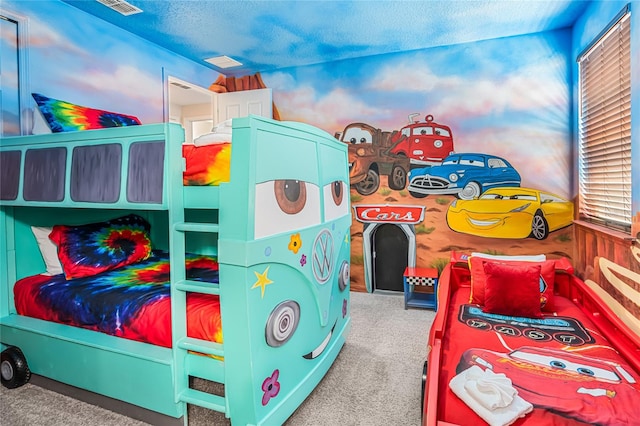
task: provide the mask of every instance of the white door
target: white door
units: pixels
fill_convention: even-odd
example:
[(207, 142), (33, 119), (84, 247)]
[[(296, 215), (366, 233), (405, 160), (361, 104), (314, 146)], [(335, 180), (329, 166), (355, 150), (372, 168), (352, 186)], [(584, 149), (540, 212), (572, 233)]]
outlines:
[(217, 124), (231, 118), (243, 117), (251, 114), (265, 117), (272, 118), (273, 114), (272, 103), (272, 89), (271, 88), (260, 89), (234, 92), (222, 93), (217, 96)]
[(191, 141), (199, 136), (210, 132), (214, 124), (214, 117), (216, 93), (209, 90), (181, 80), (171, 76), (168, 76), (168, 106), (169, 110), (168, 121), (181, 124), (185, 131), (185, 141)]

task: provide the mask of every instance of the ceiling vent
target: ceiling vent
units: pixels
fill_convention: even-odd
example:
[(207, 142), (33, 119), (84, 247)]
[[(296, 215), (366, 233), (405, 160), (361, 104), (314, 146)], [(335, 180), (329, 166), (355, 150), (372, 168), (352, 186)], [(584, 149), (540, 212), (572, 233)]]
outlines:
[(142, 12), (142, 10), (123, 0), (95, 0), (100, 3), (125, 16), (136, 14)]
[(240, 66), (243, 64), (227, 56), (226, 55), (205, 59), (205, 61), (217, 67), (222, 68), (228, 68)]
[(191, 89), (191, 87), (184, 84), (173, 81), (169, 83), (170, 84), (181, 88), (187, 90)]

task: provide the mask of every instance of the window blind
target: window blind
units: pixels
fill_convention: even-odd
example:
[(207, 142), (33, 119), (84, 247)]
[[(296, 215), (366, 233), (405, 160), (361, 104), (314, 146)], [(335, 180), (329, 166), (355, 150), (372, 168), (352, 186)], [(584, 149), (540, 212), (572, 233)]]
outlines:
[(626, 12), (578, 59), (579, 69), (579, 211), (581, 218), (593, 221), (611, 227), (630, 231), (631, 221), (631, 187), (632, 183), (631, 158), (631, 116), (630, 13)]

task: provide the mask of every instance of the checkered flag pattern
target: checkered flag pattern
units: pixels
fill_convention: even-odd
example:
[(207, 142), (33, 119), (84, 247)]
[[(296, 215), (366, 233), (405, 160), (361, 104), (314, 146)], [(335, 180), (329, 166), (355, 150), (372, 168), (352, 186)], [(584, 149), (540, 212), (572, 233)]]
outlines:
[(436, 284), (437, 278), (428, 277), (412, 276), (408, 276), (410, 277), (406, 277), (407, 283), (407, 284), (411, 285), (426, 286), (433, 286)]

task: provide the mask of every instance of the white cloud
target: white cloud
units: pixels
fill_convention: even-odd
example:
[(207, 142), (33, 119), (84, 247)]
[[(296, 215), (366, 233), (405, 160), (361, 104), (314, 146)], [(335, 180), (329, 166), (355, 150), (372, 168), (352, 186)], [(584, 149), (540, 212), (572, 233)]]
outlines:
[(384, 115), (385, 111), (370, 107), (340, 87), (320, 96), (310, 85), (283, 92), (274, 92), (274, 99), (277, 107), (287, 119), (307, 122), (325, 130), (332, 134), (336, 131), (341, 131), (349, 123), (361, 121), (362, 117)]
[(160, 97), (161, 87), (159, 78), (148, 74), (135, 67), (127, 65), (120, 65), (112, 72), (104, 71), (100, 69), (88, 72), (81, 76), (74, 77), (76, 81), (75, 84), (93, 89), (101, 93), (112, 93), (125, 99), (130, 100), (152, 101), (156, 100)]
[(395, 92), (400, 91), (429, 92), (436, 88), (439, 89), (447, 89), (461, 85), (463, 81), (458, 77), (438, 76), (432, 72), (426, 63), (406, 62), (387, 67), (371, 78), (368, 84), (368, 88), (374, 90)]
[(35, 16), (31, 18), (31, 22), (29, 26), (29, 48), (48, 49), (61, 50), (71, 54), (75, 54), (86, 55), (86, 50), (80, 47), (65, 36), (63, 32), (58, 31), (58, 29), (50, 26), (44, 21), (40, 20)]

